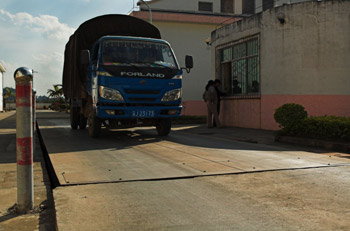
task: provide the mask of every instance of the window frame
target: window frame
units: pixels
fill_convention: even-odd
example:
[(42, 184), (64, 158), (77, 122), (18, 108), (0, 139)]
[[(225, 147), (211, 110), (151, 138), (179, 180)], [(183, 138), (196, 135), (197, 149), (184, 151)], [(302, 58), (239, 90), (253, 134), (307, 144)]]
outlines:
[[(213, 12), (214, 7), (213, 6), (213, 2), (211, 2), (199, 1), (198, 4), (198, 11), (203, 12)], [(206, 10), (205, 8), (207, 8), (210, 4), (210, 10)], [(204, 9), (203, 10), (203, 5), (205, 5)], [(202, 8), (201, 10), (201, 6), (202, 4)]]
[[(218, 46), (216, 50), (216, 62), (218, 70), (217, 74), (223, 85), (223, 89), (228, 90), (227, 97), (234, 98), (260, 98), (261, 94), (260, 51), (260, 34), (256, 34), (246, 37)], [(244, 55), (239, 56), (235, 56), (234, 47), (245, 46), (245, 51)], [(248, 54), (248, 42), (256, 42), (256, 46), (250, 46), (255, 48), (256, 53)], [(233, 85), (234, 80), (238, 80), (238, 84), (236, 86), (240, 84), (241, 92), (237, 91), (235, 92)], [(237, 70), (242, 71), (241, 76), (233, 75), (237, 74)], [(231, 53), (231, 57), (226, 57), (230, 55), (227, 53)], [(234, 68), (238, 65), (241, 68)], [(231, 49), (231, 52), (227, 51)], [(235, 88), (239, 90), (239, 87)]]

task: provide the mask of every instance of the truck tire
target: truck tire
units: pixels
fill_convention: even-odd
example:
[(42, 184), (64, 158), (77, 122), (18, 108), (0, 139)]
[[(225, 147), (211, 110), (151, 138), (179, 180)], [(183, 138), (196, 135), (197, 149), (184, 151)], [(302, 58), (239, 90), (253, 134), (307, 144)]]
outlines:
[(91, 111), (89, 115), (88, 121), (88, 125), (89, 135), (94, 138), (99, 137), (101, 134), (101, 120), (97, 117), (93, 111)]
[(80, 108), (78, 107), (71, 107), (70, 110), (70, 120), (71, 128), (75, 130), (78, 128), (80, 116)]
[(80, 113), (79, 124), (79, 128), (81, 129), (85, 129), (87, 125), (87, 118), (83, 116), (85, 115), (81, 114)]
[(170, 133), (171, 129), (171, 119), (165, 118), (167, 119), (160, 119), (156, 125), (156, 128), (159, 136), (166, 136)]

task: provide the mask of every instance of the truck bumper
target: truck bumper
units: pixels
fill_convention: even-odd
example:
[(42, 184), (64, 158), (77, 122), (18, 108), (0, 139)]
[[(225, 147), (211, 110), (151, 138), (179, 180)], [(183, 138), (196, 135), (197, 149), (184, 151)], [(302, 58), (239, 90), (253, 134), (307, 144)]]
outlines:
[(104, 119), (122, 119), (145, 118), (170, 118), (179, 117), (181, 113), (182, 106), (170, 106), (148, 107), (134, 107), (130, 106), (126, 107), (110, 106), (97, 106), (97, 117)]

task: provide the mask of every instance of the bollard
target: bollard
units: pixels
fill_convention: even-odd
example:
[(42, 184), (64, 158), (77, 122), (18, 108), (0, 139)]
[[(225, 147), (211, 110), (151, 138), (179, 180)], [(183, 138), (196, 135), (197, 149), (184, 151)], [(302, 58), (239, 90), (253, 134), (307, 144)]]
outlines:
[(32, 112), (33, 116), (32, 114), (33, 122), (33, 127), (32, 129), (33, 133), (32, 138), (33, 136), (33, 157), (35, 154), (35, 146), (36, 130), (36, 91), (33, 87), (32, 94)]
[(24, 66), (15, 70), (14, 76), (16, 83), (16, 144), (17, 166), (17, 208), (19, 212), (24, 213), (33, 208), (34, 197), (33, 178), (33, 136), (32, 91), (32, 82), (33, 78), (32, 71)]

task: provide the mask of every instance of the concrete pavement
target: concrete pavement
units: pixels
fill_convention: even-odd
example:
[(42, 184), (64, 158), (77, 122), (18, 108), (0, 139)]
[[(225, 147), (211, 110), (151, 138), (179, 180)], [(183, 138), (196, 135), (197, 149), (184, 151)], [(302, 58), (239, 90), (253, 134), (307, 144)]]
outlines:
[(62, 185), (54, 190), (56, 210), (59, 230), (228, 230), (346, 230), (350, 222), (342, 218), (348, 211), (349, 185), (347, 179), (349, 175), (349, 160), (330, 156), (328, 152), (319, 152), (325, 155), (305, 152), (303, 147), (292, 146), (282, 147), (271, 145), (274, 133), (247, 129), (228, 128), (220, 129), (208, 129), (203, 125), (174, 126), (174, 130), (169, 137), (159, 138), (154, 130), (149, 128), (141, 128), (113, 131), (102, 130), (102, 139), (91, 139), (86, 131), (70, 130), (68, 118), (58, 119), (47, 113), (48, 119), (38, 119), (42, 133), (48, 141), (47, 147)]
[(158, 137), (153, 127), (112, 130), (103, 129), (101, 138), (92, 140), (87, 131), (72, 130), (69, 125), (69, 118), (61, 119), (49, 117), (49, 119), (43, 119), (40, 113), (38, 120), (47, 150), (61, 186), (114, 182), (119, 182), (162, 179), (186, 178), (200, 176), (205, 176), (284, 169), (306, 168), (326, 166), (345, 163), (345, 159), (330, 158), (326, 155), (318, 155), (295, 148), (284, 148), (266, 144), (273, 142), (273, 135), (269, 132), (260, 132), (256, 130), (226, 128), (222, 129), (208, 129), (202, 126), (192, 125), (175, 126), (171, 134), (167, 137)]
[[(34, 174), (35, 200), (34, 204), (36, 209), (30, 213), (22, 215), (13, 213), (10, 208), (16, 203), (16, 150), (15, 139), (16, 137), (15, 112), (0, 113), (0, 231), (11, 230), (55, 230), (56, 221), (52, 195), (44, 161), (37, 138), (36, 141), (36, 149), (34, 155)], [(275, 132), (252, 129), (237, 128), (209, 129), (204, 125), (188, 125), (184, 126), (178, 125), (173, 128), (179, 132), (191, 133), (198, 136), (208, 136), (212, 138), (219, 139), (233, 140), (250, 143), (267, 144), (275, 144)], [(62, 113), (46, 111), (37, 115), (49, 118), (69, 118), (69, 115), (63, 112)], [(328, 155), (348, 155), (337, 153), (327, 152), (319, 150), (320, 153), (324, 153)], [(303, 148), (305, 151), (309, 148)], [(80, 230), (78, 226), (76, 230)], [(72, 212), (70, 211), (62, 211), (65, 212)]]
[(349, 230), (350, 223), (348, 219), (350, 203), (348, 199), (350, 195), (349, 188), (350, 166), (329, 168), (304, 169), (292, 171), (283, 171), (263, 172), (251, 174), (231, 175), (176, 180), (106, 184), (84, 185), (56, 188), (54, 193), (59, 227), (59, 231), (118, 230), (132, 231), (157, 230), (189, 231), (187, 230), (206, 231), (308, 231), (316, 230), (318, 231)]
[(274, 132), (234, 128), (208, 129), (203, 125), (190, 125), (174, 126), (174, 130), (169, 137), (159, 138), (153, 128), (141, 128), (113, 131), (103, 130), (101, 139), (93, 139), (88, 136), (87, 131), (70, 130), (68, 116), (59, 119), (49, 113), (39, 115), (39, 123), (43, 135), (57, 174), (62, 185), (54, 190), (57, 219), (59, 230), (224, 230), (343, 230), (349, 223), (341, 218), (349, 205), (347, 201), (348, 191), (349, 160), (330, 156), (328, 151), (319, 155), (304, 151), (304, 147), (276, 147), (274, 143)]
[(33, 172), (34, 180), (34, 210), (29, 212), (28, 214), (17, 214), (13, 209), (13, 207), (17, 201), (16, 154), (16, 115), (14, 110), (9, 112), (0, 113), (0, 231), (10, 231), (15, 230), (22, 231), (41, 230), (48, 231), (55, 230), (55, 216), (53, 202), (52, 192), (50, 188), (50, 183), (46, 173), (46, 169), (38, 139), (35, 139), (36, 144), (35, 144)]

